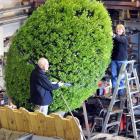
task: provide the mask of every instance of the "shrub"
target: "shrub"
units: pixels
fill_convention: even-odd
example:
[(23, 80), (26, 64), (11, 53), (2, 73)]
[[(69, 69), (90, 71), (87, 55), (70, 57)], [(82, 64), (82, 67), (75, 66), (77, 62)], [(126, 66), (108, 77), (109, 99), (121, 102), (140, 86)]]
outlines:
[(112, 48), (112, 39), (109, 33), (112, 31), (110, 18), (107, 12), (102, 3), (92, 0), (48, 0), (45, 4), (37, 9), (28, 19), (25, 23), (16, 34), (13, 40), (7, 57), (6, 76), (5, 78), (6, 80), (7, 93), (12, 97), (16, 104), (20, 106), (26, 107), (28, 110), (32, 106), (26, 101), (29, 97), (29, 80), (30, 74), (34, 66), (31, 63), (32, 59), (36, 63), (40, 57), (45, 57), (49, 60), (50, 66), (50, 79), (54, 81), (54, 77), (59, 80), (73, 84), (71, 87), (65, 87), (60, 89), (53, 92), (54, 100), (53, 104), (51, 106), (51, 111), (58, 110), (68, 110), (62, 99), (61, 93), (67, 101), (71, 109), (74, 109), (80, 106), (83, 101), (85, 100), (95, 92), (97, 88), (97, 83), (103, 76), (108, 65), (110, 61), (111, 52)]

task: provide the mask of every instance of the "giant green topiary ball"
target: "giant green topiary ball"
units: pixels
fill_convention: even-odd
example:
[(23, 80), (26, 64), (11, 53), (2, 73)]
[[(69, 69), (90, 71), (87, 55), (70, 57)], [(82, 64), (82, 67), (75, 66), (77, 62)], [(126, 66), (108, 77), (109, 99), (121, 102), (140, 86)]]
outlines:
[(49, 60), (50, 64), (50, 70), (49, 74), (51, 74), (50, 79), (54, 81), (57, 79), (72, 84), (72, 87), (65, 87), (57, 90), (53, 92), (54, 101), (51, 107), (51, 111), (58, 110), (68, 110), (62, 99), (61, 94), (63, 95), (71, 109), (74, 109), (81, 106), (82, 102), (92, 95), (96, 91), (98, 82), (103, 76), (108, 65), (110, 61), (111, 52), (112, 48), (112, 38), (110, 32), (112, 31), (110, 18), (107, 12), (102, 3), (98, 2), (94, 0), (47, 0), (45, 4), (37, 9), (28, 19), (24, 25), (22, 26), (13, 39), (12, 44), (9, 51), (7, 59), (6, 73), (6, 82), (7, 92), (13, 99), (15, 103), (28, 109), (31, 107), (27, 100), (29, 97), (29, 80), (30, 74), (34, 66), (31, 62), (33, 60), (35, 63), (41, 57), (45, 57)]

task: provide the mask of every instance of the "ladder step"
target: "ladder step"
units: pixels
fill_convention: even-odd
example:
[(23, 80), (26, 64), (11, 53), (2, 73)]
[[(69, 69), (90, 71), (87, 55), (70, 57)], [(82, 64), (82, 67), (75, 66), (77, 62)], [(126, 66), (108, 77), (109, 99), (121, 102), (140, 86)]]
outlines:
[(115, 121), (117, 122), (114, 122), (107, 124), (106, 128), (107, 127), (114, 126), (115, 125), (119, 125), (121, 123), (119, 121)]
[(117, 99), (116, 98), (115, 103), (120, 101), (121, 100)]
[(137, 77), (132, 77), (127, 79), (130, 81), (131, 80), (135, 80), (136, 78)]
[(140, 103), (139, 105), (133, 106), (133, 109), (135, 109), (139, 107), (140, 107)]
[(140, 118), (139, 120), (136, 120), (135, 123), (136, 123), (140, 122)]
[(110, 115), (117, 114), (118, 113), (122, 113), (124, 111), (122, 110), (115, 110), (111, 112), (110, 111)]
[(110, 133), (114, 136), (118, 136), (118, 133)]
[(118, 90), (123, 89), (127, 88), (125, 87), (127, 86), (121, 86), (123, 87), (119, 87)]
[[(119, 100), (116, 96), (114, 103), (121, 101), (120, 100), (120, 98)], [(106, 99), (108, 99), (112, 100), (112, 96), (111, 96)]]
[(130, 92), (131, 95), (138, 93), (139, 93), (138, 89), (137, 91)]

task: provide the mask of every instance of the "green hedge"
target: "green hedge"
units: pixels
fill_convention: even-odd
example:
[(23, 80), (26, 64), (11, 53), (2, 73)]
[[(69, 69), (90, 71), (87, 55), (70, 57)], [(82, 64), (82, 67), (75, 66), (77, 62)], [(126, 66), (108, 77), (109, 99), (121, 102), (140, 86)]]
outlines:
[[(110, 62), (110, 58), (112, 49), (112, 39), (109, 33), (112, 31), (111, 22), (110, 18), (107, 12), (102, 3), (92, 0), (48, 0), (45, 4), (37, 9), (28, 19), (24, 25), (22, 26), (13, 39), (12, 44), (9, 51), (7, 59), (6, 73), (6, 81), (7, 93), (14, 99), (15, 103), (28, 109), (32, 107), (27, 101), (29, 97), (29, 80), (30, 74), (34, 66), (30, 60), (33, 60), (35, 63), (41, 57), (45, 57), (49, 60), (50, 64), (50, 74), (56, 77), (60, 80), (65, 82), (72, 83), (73, 87), (68, 87), (62, 88), (53, 92), (54, 97), (54, 101), (51, 107), (51, 111), (58, 110), (67, 110), (66, 106), (63, 101), (60, 95), (63, 94), (69, 105), (72, 110), (80, 106), (84, 100), (85, 100), (95, 92), (97, 88), (97, 83), (103, 76), (107, 67)], [(55, 80), (51, 75), (50, 80)]]

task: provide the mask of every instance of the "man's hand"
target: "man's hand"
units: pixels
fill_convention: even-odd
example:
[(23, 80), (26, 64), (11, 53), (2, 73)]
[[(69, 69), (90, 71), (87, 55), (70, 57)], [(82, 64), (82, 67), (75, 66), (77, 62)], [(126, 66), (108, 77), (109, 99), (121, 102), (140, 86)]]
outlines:
[(53, 84), (57, 84), (57, 82), (50, 82)]
[(13, 109), (17, 109), (17, 106), (15, 105), (11, 102), (9, 105), (9, 107)]
[(58, 84), (59, 86), (60, 87), (64, 85), (64, 83), (60, 81)]
[(15, 109), (18, 107), (12, 103), (12, 100), (9, 96), (8, 101), (9, 107)]

